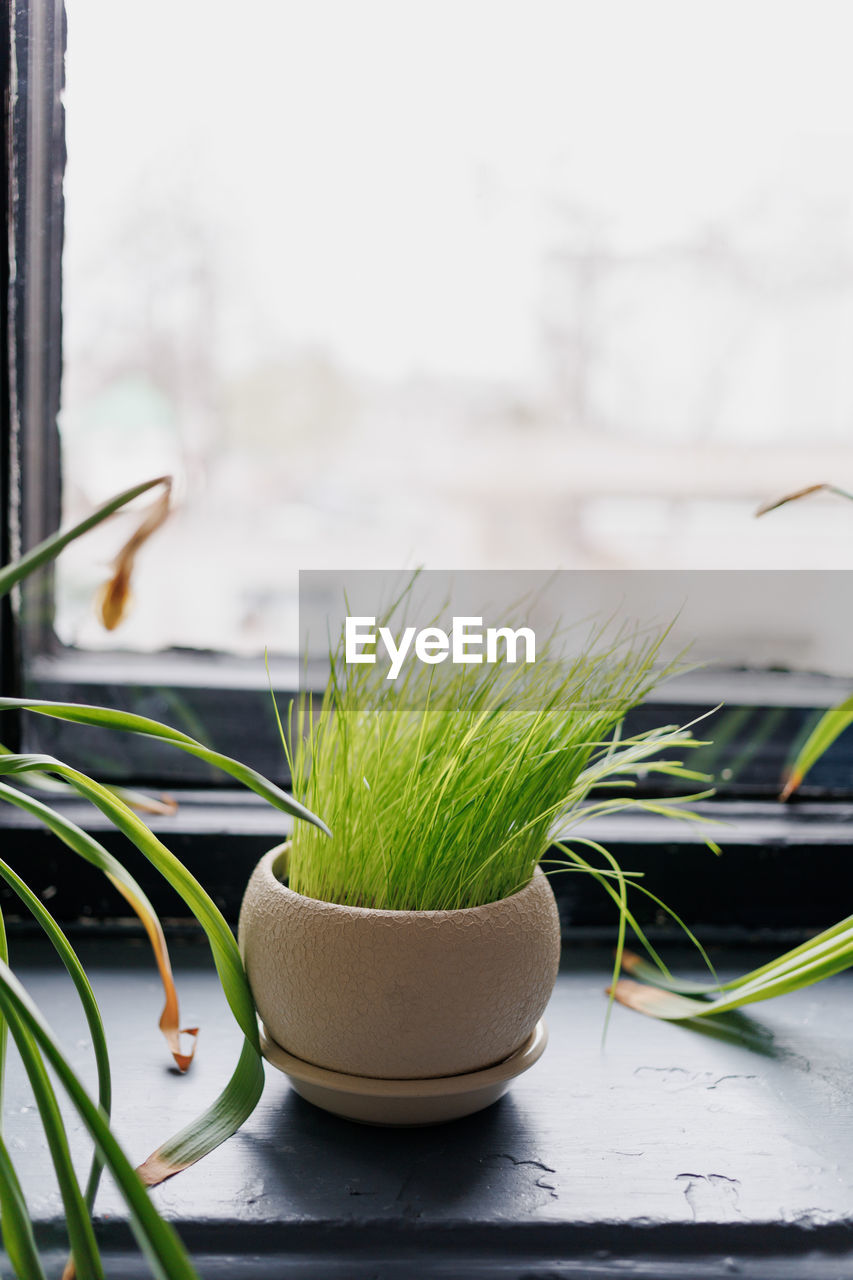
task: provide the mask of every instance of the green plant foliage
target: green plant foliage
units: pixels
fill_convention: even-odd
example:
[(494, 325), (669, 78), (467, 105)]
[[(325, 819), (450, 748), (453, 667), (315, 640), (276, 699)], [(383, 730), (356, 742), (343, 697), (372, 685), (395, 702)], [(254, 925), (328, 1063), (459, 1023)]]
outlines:
[[(328, 835), (328, 829), (324, 822), (261, 774), (240, 762), (208, 748), (182, 732), (156, 721), (124, 711), (81, 704), (73, 704), (4, 697), (0, 697), (0, 710), (26, 709), (46, 716), (79, 724), (90, 725), (147, 736), (178, 748), (227, 774), (260, 796), (274, 807), (314, 825)], [(107, 788), (115, 798), (121, 799), (115, 788)], [(42, 780), (42, 774), (35, 770), (37, 776)], [(47, 768), (43, 772), (49, 774), (51, 769)]]
[[(14, 891), (22, 903), (41, 927), (62, 961), (78, 993), (92, 1040), (98, 1079), (98, 1105), (107, 1119), (111, 1111), (112, 1082), (106, 1037), (100, 1010), (82, 964), (57, 922), (23, 880), (4, 862), (0, 859), (0, 876)], [(90, 1211), (94, 1203), (102, 1167), (99, 1154), (95, 1151), (85, 1194), (86, 1203)], [(12, 790), (0, 785), (0, 792)]]
[[(44, 1273), (39, 1256), (29, 1212), (12, 1159), (4, 1141), (0, 1135), (0, 1227), (5, 1250), (17, 1276), (44, 1280)], [(8, 1040), (8, 1024), (0, 1015), (0, 1134), (3, 1127), (2, 1093), (4, 1087)], [(8, 965), (8, 948), (2, 912), (0, 912), (0, 960)]]
[(170, 477), (158, 477), (122, 492), (98, 508), (88, 517), (74, 526), (48, 537), (23, 556), (0, 569), (0, 597), (6, 595), (16, 585), (37, 570), (52, 562), (66, 546), (109, 518), (123, 507), (150, 490), (170, 484)]
[(834, 707), (829, 709), (823, 714), (798, 753), (789, 771), (781, 797), (784, 801), (797, 789), (811, 769), (837, 739), (853, 722), (853, 695)]
[(35, 1280), (45, 1280), (45, 1275), (41, 1262), (27, 1205), (14, 1167), (4, 1142), (0, 1138), (0, 1222), (2, 1226), (2, 1237), (5, 1250), (17, 1276)]
[(853, 916), (849, 916), (834, 926), (769, 963), (741, 977), (724, 983), (706, 984), (680, 980), (661, 972), (638, 956), (625, 952), (622, 962), (624, 968), (648, 985), (624, 979), (617, 983), (613, 994), (617, 1000), (641, 1012), (667, 1020), (703, 1018), (732, 1011), (748, 1004), (789, 993), (838, 973), (853, 965)]
[[(106, 788), (80, 772), (49, 756), (0, 755), (0, 773), (15, 776), (36, 770), (55, 774), (67, 782), (81, 795), (90, 800), (110, 819), (114, 826), (132, 841), (180, 895), (207, 934), (213, 957), (227, 1001), (247, 1041), (249, 1059), (242, 1055), (235, 1073), (237, 1084), (231, 1084), (209, 1110), (192, 1127), (192, 1143), (185, 1133), (182, 1143), (171, 1142), (167, 1144), (170, 1155), (169, 1167), (163, 1169), (163, 1176), (168, 1176), (198, 1159), (235, 1131), (257, 1104), (263, 1087), (263, 1073), (254, 1005), (233, 933), (219, 910), (195, 878), (131, 809)], [(155, 1154), (162, 1166), (166, 1163), (162, 1148)], [(247, 1061), (254, 1061), (254, 1071), (248, 1070)]]
[[(71, 975), (91, 1031), (99, 1081), (98, 1102), (93, 1101), (60, 1049), (47, 1024), (9, 967), (5, 936), (0, 916), (0, 1098), (5, 1074), (7, 1033), (11, 1032), (31, 1085), (64, 1204), (72, 1258), (66, 1274), (97, 1280), (104, 1275), (91, 1218), (101, 1167), (108, 1167), (128, 1206), (133, 1230), (154, 1274), (164, 1280), (197, 1280), (196, 1273), (175, 1230), (162, 1220), (145, 1189), (193, 1163), (231, 1135), (254, 1109), (263, 1088), (263, 1074), (253, 1002), (231, 930), (205, 891), (131, 809), (120, 791), (103, 786), (48, 756), (16, 755), (0, 745), (0, 774), (50, 789), (58, 786), (87, 797), (140, 849), (175, 888), (206, 931), (226, 997), (246, 1039), (234, 1073), (217, 1100), (196, 1120), (160, 1148), (135, 1172), (109, 1128), (111, 1085), (107, 1047), (98, 1007), (82, 966), (58, 924), (13, 869), (0, 861), (0, 874), (41, 926)], [(63, 547), (151, 488), (164, 486), (165, 496), (125, 547), (113, 583), (112, 613), (117, 620), (127, 594), (133, 555), (167, 513), (169, 478), (161, 477), (123, 492), (76, 526), (46, 540), (27, 555), (0, 570), (0, 597), (56, 556)], [(319, 821), (261, 775), (166, 726), (106, 709), (40, 704), (30, 709), (76, 722), (144, 733), (170, 743), (225, 771), (280, 810), (312, 822)], [(0, 801), (24, 808), (48, 827), (75, 854), (96, 865), (127, 898), (155, 938), (163, 932), (149, 902), (125, 867), (94, 839), (40, 800), (0, 781)], [(0, 1134), (0, 1215), (5, 1253), (20, 1280), (39, 1280), (44, 1274), (27, 1206), (8, 1150)], [(47, 1066), (51, 1068), (92, 1135), (96, 1147), (85, 1193), (80, 1187), (70, 1157), (64, 1126)], [(24, 708), (29, 704), (6, 697), (2, 709)], [(162, 972), (169, 959), (157, 956)]]
[[(68, 1154), (64, 1128), (54, 1092), (44, 1064), (48, 1063), (89, 1131), (128, 1204), (132, 1228), (156, 1276), (163, 1280), (199, 1280), (173, 1227), (159, 1216), (141, 1181), (111, 1131), (106, 1120), (67, 1061), (41, 1014), (7, 964), (0, 960), (0, 1011), (8, 1024), (22, 1058), (36, 1098), (66, 1209), (73, 1256), (80, 1278), (103, 1275), (89, 1215)], [(25, 1271), (21, 1280), (29, 1280)]]
[[(10, 990), (6, 969), (0, 964), (0, 1006), (9, 1022), (34, 1091), (65, 1204), (71, 1250), (79, 1277), (102, 1275), (89, 1219), (102, 1161), (106, 1162), (125, 1197), (142, 1244), (158, 1274), (170, 1277), (195, 1274), (177, 1237), (165, 1237), (150, 1223), (160, 1218), (142, 1190), (148, 1209), (140, 1220), (135, 1188), (158, 1182), (197, 1161), (236, 1131), (255, 1107), (263, 1089), (263, 1074), (253, 1002), (231, 929), (202, 887), (127, 805), (106, 788), (52, 757), (0, 754), (0, 774), (25, 778), (29, 772), (58, 776), (81, 795), (92, 801), (149, 859), (181, 896), (206, 931), (226, 998), (244, 1034), (245, 1044), (232, 1078), (218, 1098), (200, 1117), (153, 1153), (141, 1170), (142, 1179), (129, 1165), (114, 1139), (105, 1142), (101, 1129), (108, 1126), (110, 1086), (107, 1050), (99, 1013), (84, 972), (58, 925), (14, 872), (0, 861), (0, 872), (43, 927), (75, 981), (93, 1036), (100, 1083), (99, 1106), (94, 1108), (100, 1123), (92, 1130), (98, 1144), (85, 1197), (81, 1193), (67, 1155), (67, 1143), (50, 1083), (44, 1072), (41, 1052), (49, 1042), (48, 1056), (90, 1129), (93, 1122), (79, 1095), (89, 1096), (65, 1059), (61, 1069), (54, 1060), (61, 1052), (44, 1024), (33, 1022), (31, 1003), (10, 1013), (6, 1005)], [(22, 806), (42, 820), (72, 849), (144, 902), (148, 902), (121, 864), (84, 832), (40, 802), (0, 782), (0, 799)], [(19, 1192), (13, 1169), (0, 1159), (0, 1204), (16, 1215)], [(10, 1257), (25, 1257), (29, 1236), (24, 1215), (7, 1248)], [(161, 1250), (174, 1257), (167, 1270), (161, 1264)], [(36, 1274), (23, 1269), (18, 1275)]]
[[(333, 833), (330, 839), (303, 824), (294, 829), (288, 881), (296, 892), (324, 900), (385, 909), (449, 909), (469, 907), (508, 896), (526, 885), (555, 837), (600, 813), (637, 803), (631, 794), (637, 775), (659, 772), (692, 782), (708, 780), (686, 769), (679, 756), (699, 745), (689, 731), (672, 725), (622, 740), (620, 722), (673, 668), (660, 666), (662, 637), (597, 629), (579, 655), (562, 660), (553, 635), (540, 648), (535, 665), (446, 666), (438, 679), (435, 668), (416, 663), (392, 686), (375, 666), (342, 667), (340, 651), (333, 656), (331, 679), (318, 714), (307, 699), (291, 713), (293, 792), (309, 807), (321, 807)], [(614, 787), (619, 794), (601, 799), (601, 789)]]

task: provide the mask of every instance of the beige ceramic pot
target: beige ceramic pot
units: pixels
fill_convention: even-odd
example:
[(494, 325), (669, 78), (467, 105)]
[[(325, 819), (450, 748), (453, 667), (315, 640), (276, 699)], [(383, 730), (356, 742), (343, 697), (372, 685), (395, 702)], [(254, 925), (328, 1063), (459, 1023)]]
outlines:
[(453, 1076), (490, 1067), (514, 1054), (531, 1035), (546, 1006), (556, 979), (560, 947), (559, 917), (550, 884), (539, 869), (525, 888), (508, 898), (482, 906), (448, 911), (398, 911), (357, 908), (303, 897), (283, 884), (287, 848), (264, 855), (249, 881), (240, 913), (239, 942), (252, 991), (268, 1036), (292, 1056), (330, 1071), (380, 1079), (407, 1080)]

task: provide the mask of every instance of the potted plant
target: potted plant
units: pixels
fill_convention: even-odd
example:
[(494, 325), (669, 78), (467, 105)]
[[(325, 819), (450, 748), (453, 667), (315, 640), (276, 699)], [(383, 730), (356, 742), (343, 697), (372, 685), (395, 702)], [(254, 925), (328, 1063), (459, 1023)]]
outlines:
[[(672, 668), (660, 664), (661, 637), (599, 628), (572, 658), (560, 658), (555, 635), (540, 648), (534, 667), (447, 665), (437, 679), (435, 666), (412, 662), (402, 680), (389, 686), (383, 666), (346, 665), (342, 644), (331, 657), (331, 676), (318, 714), (306, 700), (290, 714), (290, 735), (282, 734), (297, 798), (323, 815), (332, 835), (297, 822), (291, 841), (263, 857), (249, 881), (240, 916), (240, 949), (263, 1027), (263, 1050), (306, 1098), (341, 1114), (379, 1124), (432, 1122), (488, 1106), (544, 1049), (545, 1033), (540, 1021), (556, 978), (560, 946), (559, 916), (543, 866), (558, 834), (572, 830), (564, 861), (547, 870), (591, 873), (599, 879), (628, 919), (625, 875), (604, 850), (572, 828), (609, 809), (645, 804), (629, 793), (636, 774), (660, 771), (685, 779), (698, 778), (666, 755), (698, 745), (689, 731), (672, 726), (624, 739), (618, 735), (622, 720)], [(666, 811), (685, 815), (674, 801)]]
[[(522, 918), (543, 920), (546, 940), (536, 999), (546, 998), (554, 963), (554, 907), (536, 870), (557, 826), (640, 801), (629, 796), (597, 798), (591, 789), (631, 780), (640, 771), (658, 770), (688, 779), (689, 772), (660, 753), (696, 745), (688, 732), (672, 727), (620, 741), (617, 722), (658, 680), (659, 641), (621, 636), (603, 652), (586, 651), (567, 667), (554, 666), (537, 686), (516, 678), (450, 683), (445, 694), (431, 688), (429, 709), (412, 697), (372, 705), (368, 687), (331, 682), (321, 711), (304, 737), (291, 726), (293, 784), (304, 801), (317, 799), (336, 827), (248, 767), (165, 724), (109, 708), (0, 697), (0, 707), (153, 737), (206, 761), (297, 821), (287, 866), (279, 849), (264, 861), (280, 876), (288, 872), (292, 894), (386, 917), (398, 911), (417, 914), (421, 924), (436, 913), (472, 919), (537, 896), (540, 905)], [(0, 860), (0, 874), (38, 923), (71, 974), (89, 1025), (97, 1066), (98, 1098), (91, 1097), (8, 962), (0, 917), (0, 1083), (8, 1028), (25, 1062), (64, 1202), (71, 1254), (64, 1280), (103, 1276), (92, 1215), (102, 1167), (108, 1168), (128, 1205), (131, 1225), (155, 1275), (192, 1280), (197, 1275), (173, 1226), (162, 1219), (145, 1191), (200, 1159), (235, 1132), (258, 1103), (264, 1081), (260, 1051), (288, 1066), (284, 1048), (260, 1038), (254, 1000), (231, 929), (205, 890), (138, 815), (148, 799), (106, 786), (55, 758), (0, 750), (0, 801), (23, 809), (45, 824), (71, 851), (101, 869), (137, 913), (151, 942), (167, 999), (160, 1024), (179, 1069), (189, 1068), (193, 1053), (183, 1051), (178, 1003), (163, 930), (144, 893), (119, 859), (30, 788), (70, 791), (93, 802), (175, 888), (206, 934), (228, 1004), (245, 1038), (233, 1075), (211, 1107), (134, 1169), (109, 1126), (112, 1087), (107, 1039), (85, 972), (60, 926), (17, 872)], [(519, 1049), (493, 1066), (462, 1071), (456, 1103), (444, 1075), (423, 1080), (378, 1080), (337, 1071), (331, 1089), (378, 1099), (379, 1119), (443, 1118), (485, 1105), (542, 1051), (545, 1035), (538, 1023)], [(117, 625), (127, 601), (133, 558), (168, 513), (168, 478), (160, 478), (119, 494), (75, 527), (55, 535), (0, 571), (0, 597), (55, 557), (64, 546), (148, 490), (159, 487), (164, 494), (120, 552), (100, 602), (104, 624)], [(30, 1280), (45, 1274), (12, 1154), (0, 1137), (0, 1200), (6, 1253), (16, 1274)], [(627, 904), (628, 885), (645, 892), (595, 841), (574, 831), (561, 870), (593, 875), (619, 911), (619, 951), (629, 923), (644, 937)], [(85, 1187), (70, 1161), (65, 1128), (47, 1065), (96, 1143)], [(325, 1069), (301, 1060), (297, 1065), (305, 1095), (329, 1101)], [(369, 827), (378, 823), (386, 838), (394, 834), (393, 856), (386, 861)], [(439, 1112), (425, 1117), (423, 1099), (433, 1095)], [(656, 803), (654, 809), (683, 816), (689, 811)], [(302, 837), (313, 824), (321, 837), (316, 845)], [(370, 1005), (373, 993), (362, 972), (362, 994)], [(451, 974), (461, 973), (445, 946)], [(440, 855), (430, 872), (429, 848)]]

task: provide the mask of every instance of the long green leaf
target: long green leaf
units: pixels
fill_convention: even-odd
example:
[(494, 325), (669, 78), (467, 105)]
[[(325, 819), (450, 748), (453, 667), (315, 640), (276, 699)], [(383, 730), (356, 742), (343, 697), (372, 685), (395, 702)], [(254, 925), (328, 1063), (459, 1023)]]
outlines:
[[(0, 1136), (2, 1136), (3, 1128), (3, 1112), (8, 1040), (8, 1028), (4, 1019), (0, 1015)], [(3, 913), (0, 909), (0, 958), (8, 964), (8, 946)]]
[(768, 974), (796, 968), (803, 957), (807, 959), (815, 954), (816, 949), (853, 939), (853, 916), (849, 916), (833, 926), (775, 959), (751, 971), (743, 976), (723, 982), (700, 983), (661, 972), (638, 955), (629, 951), (624, 952), (623, 966), (631, 975), (660, 988), (682, 994), (712, 996), (762, 979)]
[(153, 1183), (155, 1165), (159, 1181), (200, 1158), (235, 1132), (252, 1111), (261, 1095), (264, 1081), (255, 1008), (235, 939), (224, 917), (196, 879), (129, 808), (102, 786), (78, 771), (48, 756), (0, 756), (0, 773), (23, 773), (39, 769), (65, 778), (77, 792), (91, 801), (132, 841), (180, 895), (206, 932), (224, 993), (246, 1041), (233, 1077), (217, 1100), (193, 1125), (159, 1148), (143, 1167), (145, 1179)]
[(169, 477), (161, 476), (124, 491), (95, 510), (91, 515), (67, 530), (58, 532), (44, 540), (19, 559), (0, 569), (0, 597), (6, 595), (16, 584), (53, 559), (69, 544), (112, 515), (123, 506), (144, 493), (168, 481)]
[(238, 761), (212, 750), (180, 731), (145, 717), (108, 708), (28, 699), (0, 698), (0, 710), (24, 709), (62, 720), (80, 724), (109, 728), (150, 737), (172, 745), (224, 772), (266, 800), (276, 808), (317, 827), (325, 833), (330, 834), (324, 822), (297, 801), (259, 773)]
[[(112, 1132), (106, 1119), (91, 1098), (66, 1059), (53, 1034), (39, 1011), (8, 965), (0, 960), (0, 1009), (6, 1018), (22, 1056), (34, 1068), (31, 1077), (43, 1098), (42, 1079), (52, 1094), (40, 1053), (49, 1063), (98, 1147), (128, 1206), (132, 1229), (158, 1280), (200, 1280), (174, 1228), (158, 1214), (141, 1180), (131, 1165)], [(101, 1275), (100, 1267), (92, 1271), (86, 1252), (72, 1241), (80, 1280), (89, 1275)], [(82, 1208), (88, 1235), (94, 1244), (94, 1234), (78, 1188), (79, 1201), (76, 1207)], [(51, 1112), (47, 1118), (52, 1124), (55, 1117)], [(63, 1181), (68, 1181), (63, 1163)]]
[(264, 1073), (259, 1054), (247, 1038), (244, 1043), (236, 1068), (225, 1088), (205, 1112), (158, 1147), (139, 1167), (138, 1172), (146, 1185), (155, 1186), (201, 1159), (234, 1134), (254, 1110), (262, 1094), (264, 1083)]
[[(45, 1280), (35, 1241), (31, 1219), (13, 1163), (2, 1138), (3, 1101), (8, 1034), (8, 1023), (0, 1014), (0, 1229), (5, 1250), (19, 1280)], [(7, 941), (2, 911), (0, 911), (0, 960), (8, 962)]]
[[(106, 1037), (100, 1010), (88, 979), (76, 953), (55, 919), (29, 887), (4, 861), (0, 858), (0, 877), (6, 881), (40, 925), (60, 957), (77, 991), (91, 1035), (98, 1079), (98, 1101), (103, 1112), (108, 1118), (111, 1110), (111, 1073)], [(85, 1198), (90, 1210), (94, 1203), (102, 1167), (97, 1151), (93, 1157)], [(9, 790), (0, 784), (0, 791)]]
[[(155, 814), (172, 817), (177, 810), (177, 803), (167, 797), (160, 797), (114, 784), (109, 784), (109, 789), (132, 808), (141, 813)], [(74, 791), (66, 783), (46, 775), (31, 774), (28, 778), (28, 785), (36, 790), (58, 796), (72, 796)], [(0, 743), (0, 755), (12, 754), (11, 749)]]
[[(0, 799), (23, 809), (35, 817), (76, 853), (101, 871), (136, 912), (148, 935), (164, 988), (165, 1004), (159, 1023), (179, 1070), (186, 1070), (193, 1055), (181, 1053), (179, 1008), (165, 936), (153, 906), (135, 879), (122, 864), (88, 833), (41, 801), (0, 782)], [(0, 756), (1, 761), (12, 754), (4, 751)], [(74, 793), (74, 788), (63, 782), (69, 792)], [(27, 775), (28, 779), (34, 775), (31, 770)]]
[[(104, 1274), (89, 1212), (73, 1166), (65, 1128), (54, 1090), (47, 1072), (31, 1017), (22, 1017), (16, 1003), (9, 1000), (3, 984), (11, 981), (20, 990), (32, 1012), (37, 1015), (37, 1011), (5, 962), (0, 961), (0, 1007), (7, 1021), (32, 1089), (62, 1197), (71, 1250), (80, 1280), (104, 1280)], [(59, 1052), (63, 1065), (67, 1065)]]
[(853, 695), (837, 706), (828, 710), (821, 718), (799, 752), (792, 766), (780, 799), (787, 799), (799, 786), (809, 771), (840, 735), (853, 721)]
[(10, 1262), (20, 1280), (45, 1280), (45, 1275), (38, 1252), (28, 1208), (12, 1161), (4, 1142), (0, 1137), (0, 1223), (3, 1245)]
[(638, 1011), (665, 1020), (705, 1018), (800, 989), (853, 966), (853, 917), (845, 923), (796, 948), (750, 974), (715, 989), (720, 993), (710, 1000), (675, 993), (677, 987), (695, 991), (695, 986), (673, 982), (652, 974), (640, 963), (629, 963), (629, 969), (651, 979), (655, 985), (644, 985), (629, 979), (621, 979), (613, 990), (616, 1000)]
[(0, 758), (0, 774), (20, 775), (33, 770), (53, 773), (68, 781), (78, 793), (91, 801), (110, 819), (114, 826), (129, 838), (181, 896), (207, 933), (216, 966), (221, 978), (227, 999), (244, 1034), (258, 1043), (258, 1034), (253, 1003), (233, 934), (218, 908), (193, 875), (147, 827), (142, 820), (103, 786), (79, 771), (48, 755), (13, 755)]

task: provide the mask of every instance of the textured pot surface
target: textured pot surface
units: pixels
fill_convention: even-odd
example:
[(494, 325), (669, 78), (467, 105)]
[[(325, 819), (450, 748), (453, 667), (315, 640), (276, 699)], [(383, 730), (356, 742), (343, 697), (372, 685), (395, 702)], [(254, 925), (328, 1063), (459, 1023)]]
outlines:
[(239, 943), (258, 1010), (271, 1036), (292, 1055), (330, 1070), (387, 1079), (414, 1079), (480, 1070), (502, 1060), (519, 1049), (542, 1015), (556, 980), (560, 947), (559, 917), (550, 884), (538, 869), (531, 883), (511, 897), (478, 907), (447, 911), (385, 911), (323, 902), (294, 893), (277, 878), (274, 867), (285, 860), (273, 851), (260, 860), (249, 882), (240, 912)]

